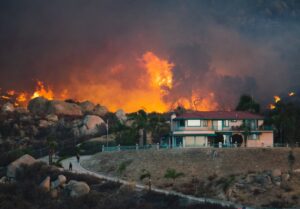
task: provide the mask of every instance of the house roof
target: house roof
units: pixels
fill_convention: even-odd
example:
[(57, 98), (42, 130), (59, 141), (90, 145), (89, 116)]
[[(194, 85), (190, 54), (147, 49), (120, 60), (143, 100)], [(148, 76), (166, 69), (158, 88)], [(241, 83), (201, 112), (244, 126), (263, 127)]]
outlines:
[(175, 120), (178, 119), (227, 119), (234, 120), (253, 119), (264, 119), (264, 117), (260, 115), (251, 113), (250, 112), (236, 111), (199, 111), (195, 112), (192, 112), (186, 113), (179, 115), (175, 118)]

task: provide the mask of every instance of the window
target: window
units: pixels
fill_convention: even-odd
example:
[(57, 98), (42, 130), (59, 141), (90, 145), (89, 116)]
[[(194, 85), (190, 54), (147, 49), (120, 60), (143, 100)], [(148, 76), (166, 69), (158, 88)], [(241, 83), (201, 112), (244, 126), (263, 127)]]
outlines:
[(187, 126), (195, 126), (193, 127), (197, 126), (201, 126), (201, 121), (199, 120), (187, 120)]
[(237, 122), (237, 120), (231, 120), (231, 122)]
[(224, 120), (223, 123), (224, 121), (224, 126), (227, 127), (229, 126), (229, 120)]
[(207, 120), (203, 120), (202, 123), (203, 127), (208, 127), (208, 121)]
[(179, 120), (179, 127), (185, 127), (185, 120)]

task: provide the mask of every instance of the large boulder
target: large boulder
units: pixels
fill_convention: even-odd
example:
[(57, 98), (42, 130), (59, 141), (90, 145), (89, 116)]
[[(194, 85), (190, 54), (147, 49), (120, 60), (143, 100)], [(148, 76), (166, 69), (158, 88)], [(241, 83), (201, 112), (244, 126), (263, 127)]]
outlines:
[(56, 180), (52, 182), (51, 183), (51, 189), (55, 189), (60, 186), (61, 186), (66, 183), (66, 179), (67, 180), (65, 176), (63, 175), (59, 175), (57, 179), (58, 180)]
[(24, 114), (29, 112), (27, 108), (23, 107), (16, 107), (15, 110), (17, 113)]
[(12, 105), (14, 104), (12, 104), (8, 102), (9, 103), (5, 103), (2, 107), (2, 112), (14, 112), (15, 110), (14, 106)]
[(48, 102), (48, 109), (47, 113), (50, 114), (68, 116), (81, 116), (83, 115), (80, 106), (74, 103), (70, 103), (62, 101), (54, 100)]
[(16, 177), (16, 174), (19, 169), (21, 169), (21, 165), (31, 165), (37, 162), (37, 160), (31, 156), (27, 154), (26, 154), (9, 164), (7, 168), (7, 177), (14, 178)]
[(52, 122), (58, 122), (58, 120), (59, 120), (57, 115), (52, 114), (48, 114), (50, 115), (47, 115), (45, 119)]
[(272, 178), (281, 177), (282, 173), (280, 169), (276, 169), (272, 170), (272, 177), (274, 177)]
[(108, 113), (108, 111), (107, 107), (103, 106), (102, 106), (98, 104), (98, 105), (95, 106), (93, 112), (94, 115), (99, 115), (97, 116), (103, 117), (104, 115)]
[(48, 106), (47, 108), (48, 102), (48, 100), (43, 97), (39, 97), (35, 98), (29, 101), (28, 108), (29, 111), (34, 114), (41, 115), (45, 115), (47, 112)]
[(115, 114), (116, 116), (121, 122), (125, 122), (127, 119), (126, 112), (125, 114), (124, 110), (120, 109), (118, 110), (117, 110)]
[(90, 190), (90, 188), (86, 182), (71, 180), (70, 180), (68, 184), (67, 184), (65, 188), (70, 192), (70, 196), (73, 197), (79, 197), (83, 195), (88, 194)]
[(87, 114), (91, 114), (94, 110), (95, 106), (92, 102), (88, 101), (83, 101), (85, 102), (81, 102), (79, 105), (81, 108), (83, 113)]
[(39, 123), (39, 127), (42, 128), (46, 128), (53, 125), (53, 122), (52, 122), (45, 120), (40, 120)]
[(98, 131), (99, 133), (99, 128), (101, 125), (105, 125), (105, 121), (104, 123), (103, 119), (98, 116), (94, 115), (88, 115), (84, 117), (83, 121), (83, 125), (80, 129), (81, 136), (82, 135), (92, 135), (97, 133)]
[(45, 191), (49, 192), (50, 190), (50, 177), (48, 176), (40, 183), (39, 187), (40, 185), (40, 189), (41, 188)]

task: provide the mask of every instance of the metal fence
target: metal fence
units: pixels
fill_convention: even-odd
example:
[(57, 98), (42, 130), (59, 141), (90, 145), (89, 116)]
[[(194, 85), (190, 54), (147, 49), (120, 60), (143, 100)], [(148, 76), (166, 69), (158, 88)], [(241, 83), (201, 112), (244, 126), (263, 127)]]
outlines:
[(276, 143), (271, 147), (270, 146), (252, 147), (244, 147), (243, 145), (237, 144), (224, 144), (220, 143), (214, 144), (209, 144), (208, 146), (196, 145), (183, 146), (182, 144), (174, 145), (165, 144), (161, 144), (157, 143), (158, 144), (150, 144), (142, 146), (138, 145), (138, 144), (131, 146), (125, 146), (121, 145), (113, 146), (108, 146), (102, 145), (101, 150), (98, 150), (103, 152), (124, 151), (130, 151), (149, 150), (153, 150), (174, 149), (180, 149), (197, 148), (201, 148), (205, 149), (210, 148), (228, 149), (249, 148), (264, 148), (293, 147), (299, 147), (299, 144), (295, 144), (293, 145), (285, 143), (284, 144)]

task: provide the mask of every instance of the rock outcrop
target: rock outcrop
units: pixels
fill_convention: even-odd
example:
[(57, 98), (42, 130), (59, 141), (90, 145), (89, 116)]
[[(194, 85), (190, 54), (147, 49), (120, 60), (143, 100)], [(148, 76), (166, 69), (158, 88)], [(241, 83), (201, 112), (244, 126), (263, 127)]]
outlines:
[(2, 107), (2, 112), (14, 112), (15, 110), (14, 106), (12, 105), (14, 104), (12, 104), (8, 102), (9, 103), (5, 103)]
[(31, 165), (37, 162), (37, 160), (31, 156), (27, 154), (26, 154), (9, 164), (7, 168), (7, 172), (6, 175), (11, 178), (15, 178), (16, 176), (17, 171), (21, 168), (21, 165)]
[(71, 180), (70, 180), (68, 184), (67, 184), (65, 188), (70, 192), (71, 193), (69, 193), (71, 197), (79, 197), (83, 195), (88, 194), (90, 192), (90, 188), (86, 182)]
[(50, 114), (68, 116), (83, 116), (81, 108), (77, 104), (73, 103), (64, 102), (64, 101), (53, 100), (48, 102), (48, 108), (47, 113)]
[[(74, 103), (70, 103), (63, 101), (54, 100), (50, 101), (42, 97), (38, 97), (33, 99), (29, 102), (28, 108), (31, 113), (39, 115), (53, 115), (72, 116), (83, 116), (82, 111), (80, 106)], [(50, 119), (54, 119), (53, 117)]]
[(115, 114), (116, 116), (121, 122), (125, 122), (127, 119), (126, 112), (125, 114), (124, 110), (120, 109), (118, 110), (117, 110)]
[(29, 111), (34, 114), (39, 115), (45, 115), (47, 112), (48, 106), (47, 108), (48, 100), (43, 97), (38, 97), (36, 98), (35, 98), (29, 101), (28, 108)]
[(55, 181), (51, 182), (51, 189), (56, 189), (56, 188), (65, 184), (67, 180), (65, 176), (63, 175), (59, 175), (57, 179)]
[(83, 120), (83, 124), (81, 128), (80, 129), (80, 134), (83, 135), (91, 135), (96, 134), (99, 130), (99, 126), (104, 125), (105, 123), (102, 118), (98, 117), (100, 116), (90, 115), (86, 115)]
[(92, 114), (94, 110), (95, 106), (92, 102), (88, 101), (83, 101), (85, 102), (81, 102), (79, 105), (81, 108), (83, 113), (86, 114)]
[(50, 177), (48, 176), (40, 183), (39, 187), (40, 185), (40, 189), (41, 188), (45, 191), (49, 192), (50, 190)]
[(93, 111), (93, 114), (98, 116), (103, 117), (104, 115), (108, 113), (108, 109), (104, 106), (98, 105), (96, 105)]

